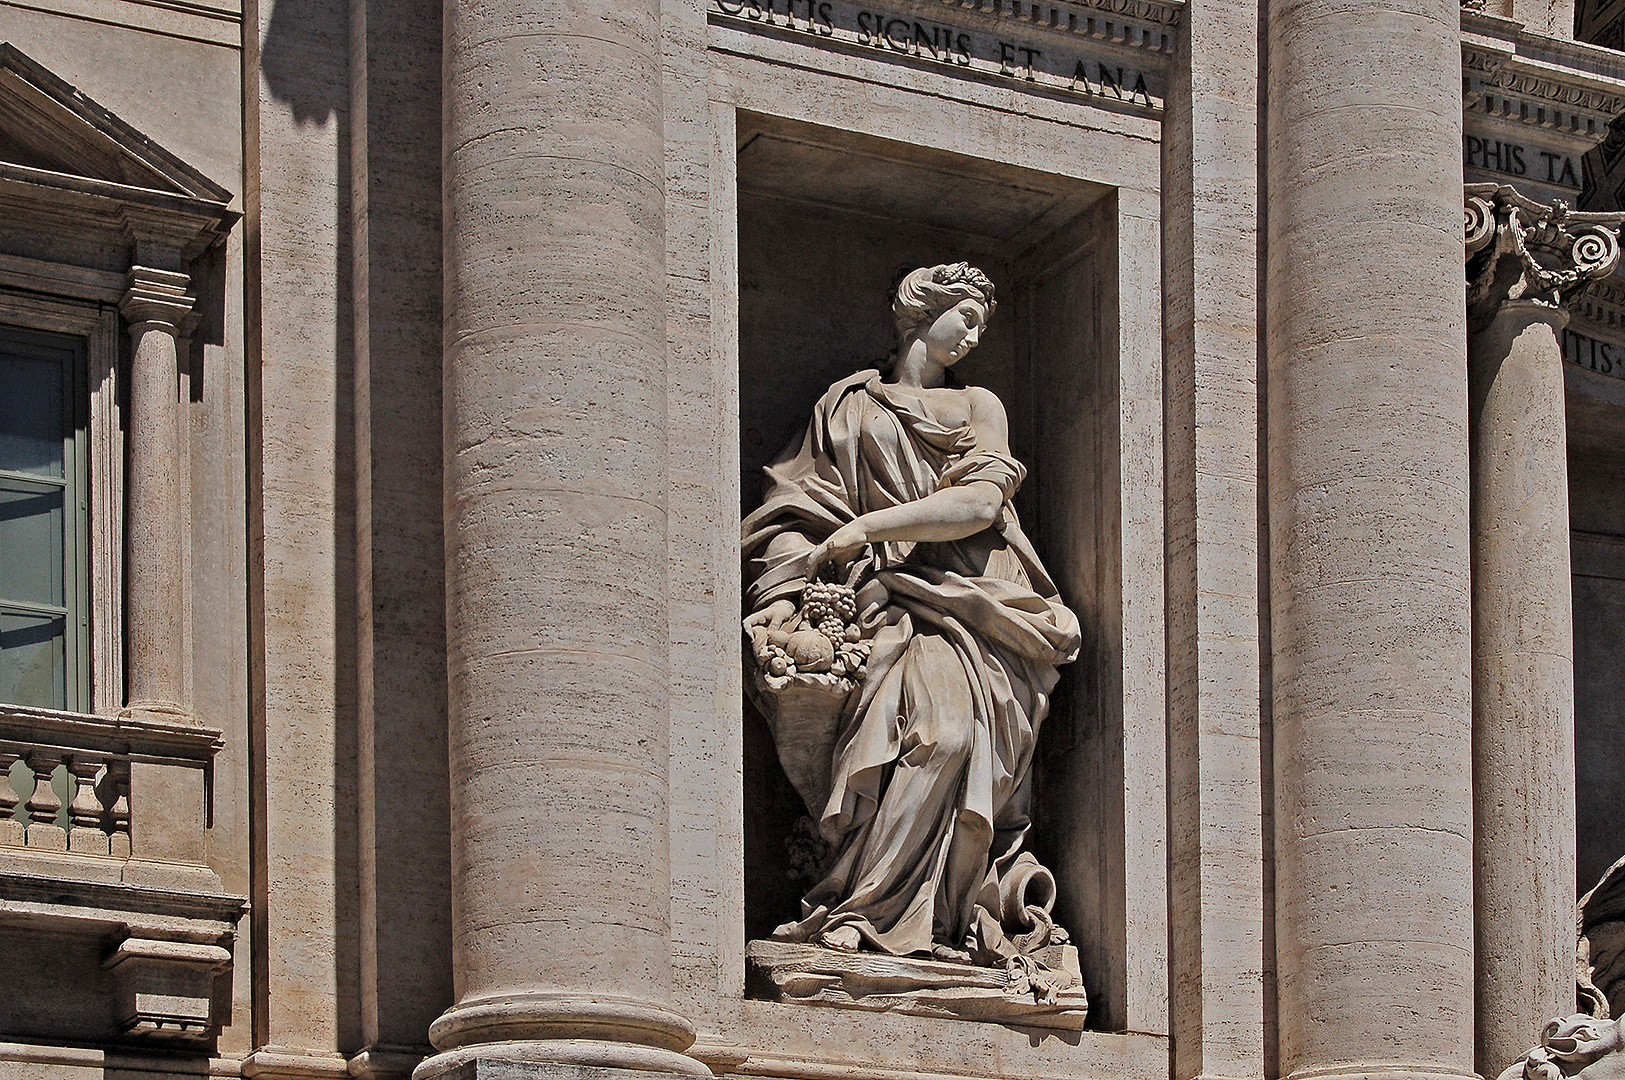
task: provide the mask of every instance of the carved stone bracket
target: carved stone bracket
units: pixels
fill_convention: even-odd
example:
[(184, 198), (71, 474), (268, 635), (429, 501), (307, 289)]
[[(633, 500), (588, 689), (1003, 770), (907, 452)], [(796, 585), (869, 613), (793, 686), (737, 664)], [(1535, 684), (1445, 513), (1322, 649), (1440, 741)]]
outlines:
[(125, 1035), (172, 1040), (196, 1040), (210, 1038), (217, 1033), (223, 1018), (216, 986), (218, 978), (232, 968), (232, 951), (220, 944), (131, 936), (118, 943), (105, 958), (101, 967), (113, 974), (117, 991), (119, 1025)]
[(1468, 308), (1472, 322), (1482, 325), (1505, 302), (1516, 301), (1564, 312), (1567, 298), (1590, 283), (1612, 273), (1621, 259), (1619, 232), (1625, 213), (1574, 212), (1561, 199), (1549, 204), (1534, 202), (1509, 185), (1471, 184), (1465, 187), (1465, 249), (1468, 277)]

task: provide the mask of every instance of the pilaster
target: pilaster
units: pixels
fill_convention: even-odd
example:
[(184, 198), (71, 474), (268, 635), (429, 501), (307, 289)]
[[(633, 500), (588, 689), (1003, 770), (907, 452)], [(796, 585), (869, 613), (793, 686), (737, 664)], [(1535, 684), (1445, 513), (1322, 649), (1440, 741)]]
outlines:
[(1263, 773), (1259, 427), (1262, 418), (1259, 353), (1258, 7), (1224, 0), (1189, 0), (1171, 75), (1163, 133), (1165, 502), (1167, 518), (1168, 860), (1169, 1012), (1174, 1080), (1268, 1076), (1265, 1034), (1265, 833), (1268, 823)]

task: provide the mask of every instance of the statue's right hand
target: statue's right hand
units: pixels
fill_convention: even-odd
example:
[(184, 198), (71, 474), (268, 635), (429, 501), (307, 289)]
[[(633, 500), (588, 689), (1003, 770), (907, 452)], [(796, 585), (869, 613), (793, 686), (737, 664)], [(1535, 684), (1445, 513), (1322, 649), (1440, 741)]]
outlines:
[(766, 607), (755, 612), (745, 618), (744, 625), (747, 631), (759, 627), (768, 631), (780, 629), (797, 614), (797, 608), (793, 601), (786, 599), (779, 599)]

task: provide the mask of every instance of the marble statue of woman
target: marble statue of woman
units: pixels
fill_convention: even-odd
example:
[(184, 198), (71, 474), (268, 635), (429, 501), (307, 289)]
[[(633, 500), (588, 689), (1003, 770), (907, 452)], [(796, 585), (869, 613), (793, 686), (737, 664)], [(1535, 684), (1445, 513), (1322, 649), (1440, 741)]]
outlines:
[[(767, 467), (763, 503), (742, 525), (748, 581), (746, 631), (756, 647), (752, 689), (773, 727), (779, 756), (832, 850), (825, 875), (803, 899), (801, 918), (774, 931), (778, 940), (990, 965), (1023, 963), (1066, 938), (1049, 919), (1055, 881), (1027, 850), (1034, 748), (1060, 665), (1076, 659), (1080, 629), (1020, 528), (1011, 501), (1026, 472), (1007, 447), (1007, 414), (992, 391), (955, 384), (949, 371), (975, 347), (995, 307), (994, 286), (981, 271), (961, 263), (919, 269), (902, 278), (892, 303), (899, 347), (889, 373), (866, 369), (837, 382), (819, 399), (803, 437)], [(807, 707), (808, 694), (822, 687), (824, 708)], [(818, 627), (832, 640), (820, 653)]]

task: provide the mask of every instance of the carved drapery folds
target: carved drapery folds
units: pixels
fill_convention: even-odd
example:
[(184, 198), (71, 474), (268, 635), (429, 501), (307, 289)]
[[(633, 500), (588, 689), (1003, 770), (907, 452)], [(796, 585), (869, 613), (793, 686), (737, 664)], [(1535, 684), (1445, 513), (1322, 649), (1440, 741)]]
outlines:
[(1550, 204), (1537, 203), (1507, 185), (1473, 184), (1466, 186), (1465, 237), (1468, 266), (1468, 308), (1473, 329), (1479, 329), (1505, 300), (1520, 300), (1560, 310), (1566, 297), (1586, 284), (1611, 274), (1620, 260), (1619, 229), (1625, 213), (1574, 212), (1561, 199)]
[(1541, 1032), (1540, 1043), (1500, 1074), (1499, 1080), (1568, 1080), (1578, 1077), (1588, 1080), (1611, 1080), (1619, 1075), (1625, 1047), (1619, 1022), (1579, 1013), (1551, 1020)]

